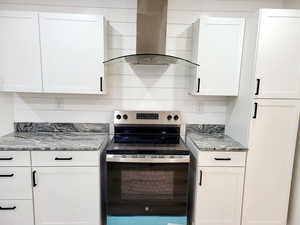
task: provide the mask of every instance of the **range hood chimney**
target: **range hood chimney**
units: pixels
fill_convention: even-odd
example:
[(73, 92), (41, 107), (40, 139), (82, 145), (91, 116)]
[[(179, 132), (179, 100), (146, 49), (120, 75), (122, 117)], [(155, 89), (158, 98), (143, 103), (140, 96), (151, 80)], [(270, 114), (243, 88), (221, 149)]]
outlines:
[(166, 45), (167, 23), (168, 0), (137, 0), (138, 3), (137, 8), (137, 21), (136, 26), (137, 30), (136, 45), (136, 54), (122, 56), (110, 59), (104, 62), (105, 64), (109, 64), (121, 62), (126, 62), (131, 64), (148, 65), (159, 65), (180, 64), (184, 64), (192, 66), (199, 66), (198, 64), (194, 63), (189, 60), (180, 58), (175, 56), (166, 55)]
[(166, 42), (167, 20), (167, 12), (168, 0), (138, 0), (137, 15), (137, 37), (136, 48), (137, 54), (144, 54), (148, 53), (159, 54), (165, 54), (166, 50)]

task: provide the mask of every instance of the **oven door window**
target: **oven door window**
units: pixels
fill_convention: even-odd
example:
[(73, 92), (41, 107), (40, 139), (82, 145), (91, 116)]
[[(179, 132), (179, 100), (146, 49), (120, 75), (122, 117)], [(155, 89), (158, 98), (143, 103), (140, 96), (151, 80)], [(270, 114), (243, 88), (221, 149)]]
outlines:
[(175, 164), (161, 164), (127, 163), (108, 163), (108, 172), (107, 176), (108, 180), (108, 215), (115, 216), (151, 215), (168, 216), (186, 216), (188, 181), (188, 164), (183, 163)]
[(173, 200), (174, 196), (174, 189), (173, 191), (174, 183), (174, 171), (150, 170), (140, 170), (132, 169), (128, 168), (121, 171), (120, 177), (121, 183), (120, 194), (121, 200), (129, 201), (136, 200), (150, 200), (148, 199), (157, 200)]

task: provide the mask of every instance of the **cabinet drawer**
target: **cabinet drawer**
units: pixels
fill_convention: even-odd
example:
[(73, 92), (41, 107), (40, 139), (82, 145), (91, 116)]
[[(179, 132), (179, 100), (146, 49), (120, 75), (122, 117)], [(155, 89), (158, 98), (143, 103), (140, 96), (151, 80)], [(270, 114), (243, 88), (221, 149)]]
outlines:
[(32, 200), (0, 200), (0, 223), (4, 225), (19, 225), (24, 224), (29, 225), (33, 225), (33, 207)]
[(246, 156), (246, 152), (199, 152), (198, 155), (198, 166), (237, 166), (241, 167), (245, 166)]
[(5, 166), (5, 167), (10, 166), (30, 166), (30, 152), (28, 151), (0, 151), (0, 167)]
[(31, 168), (29, 167), (0, 167), (0, 199), (32, 199), (31, 178)]
[(79, 151), (81, 152), (73, 151), (49, 151), (45, 152), (39, 151), (35, 151), (37, 152), (32, 152), (32, 165), (35, 166), (99, 166), (100, 156), (100, 152), (98, 151)]

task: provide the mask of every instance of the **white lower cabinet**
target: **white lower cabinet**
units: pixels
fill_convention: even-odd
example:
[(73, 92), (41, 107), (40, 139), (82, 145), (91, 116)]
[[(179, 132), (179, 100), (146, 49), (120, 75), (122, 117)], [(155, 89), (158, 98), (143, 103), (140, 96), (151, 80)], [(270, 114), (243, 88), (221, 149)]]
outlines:
[(244, 167), (198, 167), (196, 174), (195, 200), (193, 225), (240, 225), (242, 204), (244, 174)]
[(100, 180), (99, 175), (99, 167), (33, 167), (34, 181), (33, 187), (34, 191), (35, 219), (35, 225), (100, 225), (100, 189), (99, 184)]
[(1, 151), (0, 154), (0, 225), (34, 225), (32, 193), (31, 171), (30, 162), (30, 152), (26, 151)]
[(0, 199), (4, 200), (5, 199), (32, 199), (32, 195), (31, 174), (31, 168), (29, 167), (0, 167)]
[(0, 200), (0, 224), (3, 225), (23, 225), (21, 224), (28, 225), (32, 225), (34, 224), (33, 213), (33, 209), (32, 200)]
[(291, 183), (292, 177), (294, 156), (296, 143), (299, 118), (300, 102), (291, 100), (271, 100), (263, 99), (254, 101), (254, 115), (251, 123), (249, 145), (249, 151), (247, 159), (247, 167), (245, 177), (245, 191), (243, 209), (243, 216), (242, 225), (286, 225), (287, 222)]

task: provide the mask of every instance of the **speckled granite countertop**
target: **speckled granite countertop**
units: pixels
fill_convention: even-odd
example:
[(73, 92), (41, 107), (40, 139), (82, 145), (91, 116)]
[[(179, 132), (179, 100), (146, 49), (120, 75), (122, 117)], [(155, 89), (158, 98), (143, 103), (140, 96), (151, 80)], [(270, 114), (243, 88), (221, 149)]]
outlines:
[(247, 151), (248, 149), (230, 137), (224, 134), (225, 125), (187, 125), (187, 138), (189, 138), (197, 147), (200, 151)]
[(102, 149), (107, 142), (108, 138), (108, 125), (100, 124), (97, 126), (94, 124), (90, 125), (86, 124), (43, 124), (24, 123), (20, 124), (15, 124), (15, 128), (16, 132), (2, 137), (0, 137), (0, 151), (96, 151)]

